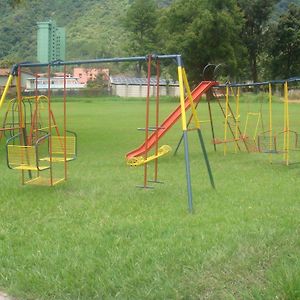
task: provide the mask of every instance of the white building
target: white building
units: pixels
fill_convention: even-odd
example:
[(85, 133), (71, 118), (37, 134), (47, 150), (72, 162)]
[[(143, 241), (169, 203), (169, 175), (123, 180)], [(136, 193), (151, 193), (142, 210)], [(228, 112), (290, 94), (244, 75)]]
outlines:
[[(123, 97), (147, 97), (147, 85), (148, 81), (147, 78), (133, 78), (122, 76), (110, 76), (110, 87), (112, 95)], [(160, 79), (159, 84), (159, 90), (161, 96), (171, 96), (178, 97), (180, 93), (179, 92), (179, 85), (178, 81), (168, 80), (164, 79)], [(155, 98), (156, 94), (156, 84), (157, 86), (156, 78), (151, 78), (150, 83), (150, 96)]]
[[(36, 78), (32, 77), (27, 79), (26, 83), (26, 87), (25, 91), (34, 91), (36, 88), (36, 84), (39, 91), (44, 91), (48, 90), (48, 84), (49, 86), (48, 78), (46, 77), (40, 77)], [(72, 77), (66, 77), (66, 89), (71, 90), (76, 90), (81, 89), (86, 87), (86, 84), (83, 84), (79, 83), (78, 78)], [(56, 77), (51, 77), (50, 80), (50, 86), (51, 90), (55, 91), (58, 90), (63, 90), (64, 88), (64, 77), (60, 76)], [(37, 79), (37, 83), (36, 82)]]

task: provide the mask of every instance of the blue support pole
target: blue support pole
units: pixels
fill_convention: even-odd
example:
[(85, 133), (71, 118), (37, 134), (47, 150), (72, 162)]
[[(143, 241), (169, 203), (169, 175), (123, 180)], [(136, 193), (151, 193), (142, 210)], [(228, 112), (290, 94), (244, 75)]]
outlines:
[(182, 134), (178, 143), (174, 152), (174, 157), (176, 155), (183, 140), (183, 134)]
[(193, 206), (192, 191), (191, 180), (190, 165), (189, 154), (188, 141), (187, 130), (184, 130), (183, 132), (184, 150), (185, 159), (186, 171), (187, 186), (188, 196), (188, 202), (189, 212), (192, 213), (193, 211)]
[(210, 165), (207, 154), (204, 141), (203, 138), (202, 133), (200, 129), (197, 129), (198, 134), (202, 150), (206, 165), (210, 180), (212, 186), (215, 190), (215, 186), (213, 177)]

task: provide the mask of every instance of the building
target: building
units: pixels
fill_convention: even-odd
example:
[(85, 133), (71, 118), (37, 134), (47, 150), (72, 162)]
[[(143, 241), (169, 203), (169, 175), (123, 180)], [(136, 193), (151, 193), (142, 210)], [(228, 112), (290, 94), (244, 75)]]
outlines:
[(50, 21), (46, 22), (38, 22), (37, 24), (38, 28), (37, 33), (37, 60), (41, 63), (46, 63), (57, 60), (65, 60), (65, 29), (61, 27), (57, 27), (55, 21)]
[(108, 81), (109, 81), (109, 69), (93, 68), (85, 68), (77, 67), (73, 69), (73, 77), (78, 77), (80, 83), (85, 84), (89, 81), (93, 81), (99, 76), (97, 75), (101, 75), (103, 76), (103, 80)]
[[(10, 69), (6, 68), (0, 68), (0, 95), (1, 95), (4, 89), (8, 79), (8, 77), (10, 73)], [(33, 75), (32, 73), (22, 70), (21, 75), (21, 87), (23, 91), (26, 87), (26, 85), (27, 79), (32, 77)], [(16, 86), (16, 77), (14, 77), (14, 79), (12, 83), (12, 86)]]
[(0, 88), (1, 92), (2, 90), (5, 86), (10, 72), (10, 70), (5, 68), (1, 68), (0, 71)]
[[(125, 97), (147, 97), (147, 86), (148, 82), (147, 78), (133, 78), (121, 76), (110, 76), (110, 84), (111, 94), (116, 96)], [(168, 80), (164, 79), (160, 79), (159, 84), (159, 90), (161, 96), (171, 96), (178, 97), (180, 93), (179, 92), (179, 85), (178, 81)], [(155, 98), (156, 94), (156, 84), (157, 86), (156, 78), (151, 78), (150, 85), (151, 85), (150, 90), (150, 96)]]
[[(36, 89), (36, 85), (39, 91), (44, 91), (48, 90), (48, 84), (49, 86), (48, 78), (43, 76), (36, 78), (34, 77), (28, 78), (26, 82), (26, 87), (25, 91), (28, 92), (34, 91)], [(77, 90), (82, 89), (86, 87), (86, 85), (84, 84), (79, 83), (78, 78), (76, 78), (69, 76), (70, 77), (66, 77), (66, 89), (69, 90)], [(55, 76), (50, 78), (50, 86), (52, 91), (59, 91), (64, 89), (64, 77), (62, 76)], [(37, 79), (37, 84), (36, 82)]]

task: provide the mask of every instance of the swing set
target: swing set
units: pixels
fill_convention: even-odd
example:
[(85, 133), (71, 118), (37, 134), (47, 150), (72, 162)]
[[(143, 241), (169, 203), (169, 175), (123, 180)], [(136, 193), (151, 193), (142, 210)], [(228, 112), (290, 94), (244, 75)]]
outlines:
[[(184, 142), (184, 153), (189, 212), (193, 212), (193, 202), (189, 153), (188, 132), (197, 131), (200, 145), (205, 162), (211, 186), (215, 187), (211, 169), (206, 150), (201, 128), (202, 123), (210, 123), (213, 143), (216, 152), (216, 145), (223, 144), (223, 153), (227, 154), (227, 146), (230, 142), (235, 144), (235, 151), (241, 151), (243, 145), (247, 152), (254, 152), (269, 153), (271, 162), (273, 154), (282, 153), (286, 166), (290, 160), (290, 151), (299, 149), (299, 135), (297, 131), (291, 129), (290, 122), (288, 91), (288, 82), (300, 80), (296, 79), (249, 84), (237, 84), (227, 83), (221, 86), (212, 78), (203, 81), (191, 92), (181, 55), (148, 55), (135, 57), (97, 59), (80, 61), (57, 61), (46, 64), (40, 63), (22, 63), (13, 66), (3, 93), (0, 100), (0, 111), (3, 106), (10, 87), (15, 78), (16, 84), (16, 97), (8, 102), (0, 134), (0, 139), (6, 137), (6, 150), (7, 164), (9, 168), (20, 172), (22, 184), (31, 184), (52, 186), (67, 180), (68, 163), (76, 159), (77, 155), (77, 134), (69, 130), (67, 125), (67, 98), (66, 67), (72, 65), (130, 62), (147, 62), (147, 89), (145, 127), (139, 129), (145, 131), (145, 140), (140, 146), (126, 154), (126, 161), (129, 166), (144, 166), (144, 178), (142, 188), (152, 188), (148, 183), (161, 183), (158, 179), (158, 158), (162, 157), (171, 151), (171, 147), (167, 145), (159, 146), (159, 141), (179, 119), (181, 119), (182, 135), (174, 153), (176, 153), (180, 144)], [(160, 125), (159, 115), (160, 95), (159, 91), (160, 71), (160, 62), (166, 59), (174, 61), (177, 65), (180, 96), (180, 103)], [(263, 119), (262, 108), (258, 111), (247, 111), (244, 129), (241, 130), (240, 87), (268, 86), (268, 100), (269, 128), (266, 132), (263, 128)], [(210, 99), (208, 101), (209, 120), (200, 120), (196, 109), (203, 95), (213, 94), (215, 90), (224, 91), (224, 103), (219, 97), (215, 97), (224, 119), (224, 137), (220, 139), (216, 138), (212, 114)], [(45, 95), (40, 94), (36, 72), (36, 84), (34, 96), (27, 97), (22, 94), (21, 85), (22, 68), (36, 68), (47, 67), (48, 88)], [(62, 116), (57, 123), (52, 106), (52, 93), (51, 72), (54, 67), (63, 67), (63, 98), (61, 110)], [(276, 133), (273, 126), (272, 95), (272, 87), (276, 84), (282, 84), (284, 88), (284, 119), (283, 130)], [(155, 63), (156, 77), (155, 126), (150, 126), (149, 121), (150, 109), (151, 67)], [(148, 180), (148, 164), (154, 160), (154, 180)], [(231, 105), (229, 99), (233, 95), (235, 103), (235, 110)], [(191, 115), (187, 119), (187, 111), (191, 107)], [(259, 133), (259, 124), (263, 130)], [(283, 144), (278, 143), (283, 138)], [(255, 124), (251, 129), (250, 123)], [(154, 153), (149, 152), (154, 149)]]
[[(284, 163), (289, 166), (290, 154), (292, 150), (299, 150), (299, 133), (295, 130), (291, 130), (290, 119), (288, 85), (293, 82), (298, 82), (300, 79), (294, 78), (293, 79), (245, 84), (236, 84), (228, 83), (224, 85), (215, 86), (216, 89), (225, 89), (225, 96), (224, 131), (224, 139), (216, 139), (212, 142), (216, 144), (224, 144), (223, 149), (225, 156), (227, 152), (227, 144), (234, 141), (236, 144), (235, 150), (240, 149), (238, 143), (243, 142), (247, 151), (252, 152), (266, 153), (270, 155), (270, 162), (272, 162), (272, 154), (282, 154)], [(255, 111), (248, 108), (246, 114), (244, 126), (243, 130), (240, 129), (241, 116), (240, 107), (240, 88), (252, 88), (257, 89), (261, 87), (267, 89), (267, 99), (260, 99), (260, 103), (259, 108)], [(274, 129), (273, 114), (273, 87), (279, 85), (283, 87), (283, 129), (280, 131)], [(263, 111), (263, 105), (267, 105), (268, 131), (264, 127), (264, 119), (266, 116)], [(230, 90), (235, 102), (235, 111), (231, 108), (229, 99), (230, 95)], [(230, 118), (234, 120), (233, 126), (235, 127), (235, 130), (232, 129), (232, 124), (229, 120)], [(228, 132), (232, 134), (232, 138), (228, 138)]]
[(2, 125), (0, 139), (6, 137), (6, 151), (7, 165), (10, 169), (20, 171), (22, 184), (29, 184), (53, 186), (67, 179), (67, 163), (76, 159), (77, 155), (77, 138), (76, 133), (67, 129), (66, 82), (66, 68), (64, 68), (64, 86), (62, 107), (63, 115), (62, 125), (59, 125), (56, 120), (51, 105), (51, 82), (50, 77), (51, 69), (51, 65), (47, 65), (48, 71), (48, 85), (47, 96), (39, 94), (38, 86), (36, 81), (34, 96), (27, 97), (22, 95), (21, 84), (21, 75), (22, 63), (13, 67), (0, 101), (0, 109), (4, 104), (7, 94), (14, 78), (16, 78), (16, 97), (8, 102)]
[[(300, 150), (299, 134), (293, 123), (293, 129), (291, 129), (290, 113), (289, 108), (288, 85), (294, 82), (299, 82), (300, 78), (294, 78), (286, 80), (273, 80), (275, 81), (241, 84), (228, 82), (224, 84), (215, 85), (206, 96), (206, 100), (208, 107), (208, 112), (209, 120), (201, 121), (210, 124), (212, 137), (212, 143), (216, 152), (218, 145), (223, 145), (223, 152), (225, 156), (228, 152), (229, 144), (234, 144), (234, 149), (235, 153), (244, 149), (249, 153), (267, 153), (271, 163), (273, 154), (282, 154), (284, 163), (290, 165), (290, 153)], [(273, 97), (274, 91), (272, 88), (281, 86), (283, 90), (283, 126), (280, 131), (280, 126), (277, 119), (275, 125), (273, 121)], [(260, 92), (260, 100), (256, 95), (256, 105), (247, 100), (241, 112), (240, 101), (241, 91), (243, 88), (257, 92), (261, 88), (263, 93)], [(212, 100), (220, 110), (223, 118), (223, 138), (216, 138), (215, 125), (216, 119), (213, 115)], [(208, 64), (203, 71), (203, 78), (206, 80), (215, 80), (220, 69), (221, 65)], [(175, 153), (176, 154), (182, 141), (182, 136), (176, 148)], [(265, 124), (268, 124), (268, 130), (265, 130)], [(267, 117), (269, 122), (264, 122)], [(196, 102), (196, 107), (200, 103)], [(267, 105), (267, 109), (263, 108)], [(191, 118), (188, 123), (189, 126)]]
[[(48, 63), (21, 63), (13, 66), (0, 101), (0, 111), (4, 103), (9, 89), (14, 78), (16, 78), (17, 88), (17, 97), (8, 103), (7, 108), (2, 126), (0, 138), (7, 137), (6, 146), (7, 164), (10, 169), (21, 171), (22, 184), (32, 184), (53, 186), (67, 179), (68, 162), (75, 160), (77, 156), (77, 134), (67, 129), (67, 100), (66, 67), (73, 65), (131, 62), (147, 62), (148, 66), (147, 83), (146, 114), (145, 135), (145, 142), (136, 149), (126, 154), (127, 164), (131, 166), (144, 166), (144, 175), (143, 188), (149, 188), (147, 170), (149, 162), (154, 161), (155, 165), (154, 183), (158, 183), (158, 159), (171, 151), (171, 147), (167, 145), (159, 146), (158, 141), (180, 118), (182, 127), (185, 153), (184, 152), (189, 211), (193, 212), (193, 204), (188, 140), (186, 110), (191, 108), (192, 116), (190, 120), (194, 120), (194, 130), (197, 131), (211, 185), (214, 187), (214, 182), (200, 127), (200, 123), (196, 109), (196, 105), (200, 100), (201, 96), (218, 83), (214, 81), (203, 81), (191, 92), (181, 55), (174, 55), (150, 55), (134, 57), (97, 59), (78, 61), (56, 61)], [(160, 61), (166, 59), (171, 60), (177, 64), (178, 77), (180, 94), (180, 104), (159, 126), (159, 97)], [(21, 83), (21, 72), (23, 68), (47, 68), (48, 89), (46, 95), (39, 94), (36, 75), (35, 95), (31, 97), (22, 96)], [(51, 70), (56, 67), (63, 67), (63, 78), (64, 82), (62, 107), (63, 115), (61, 124), (57, 124), (52, 106)], [(156, 117), (155, 126), (149, 126), (150, 82), (151, 76), (151, 66), (154, 61), (156, 65)], [(63, 166), (63, 174), (58, 171), (59, 166)], [(153, 154), (148, 153), (151, 149), (155, 149)], [(49, 176), (43, 176), (46, 172)]]

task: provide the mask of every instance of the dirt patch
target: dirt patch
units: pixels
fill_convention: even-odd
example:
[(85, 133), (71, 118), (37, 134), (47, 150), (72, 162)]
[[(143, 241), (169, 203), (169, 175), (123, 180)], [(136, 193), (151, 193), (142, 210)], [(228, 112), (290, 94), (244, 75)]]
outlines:
[(15, 300), (11, 298), (5, 293), (0, 291), (0, 300)]
[(289, 99), (289, 102), (292, 103), (296, 103), (300, 104), (300, 99)]

